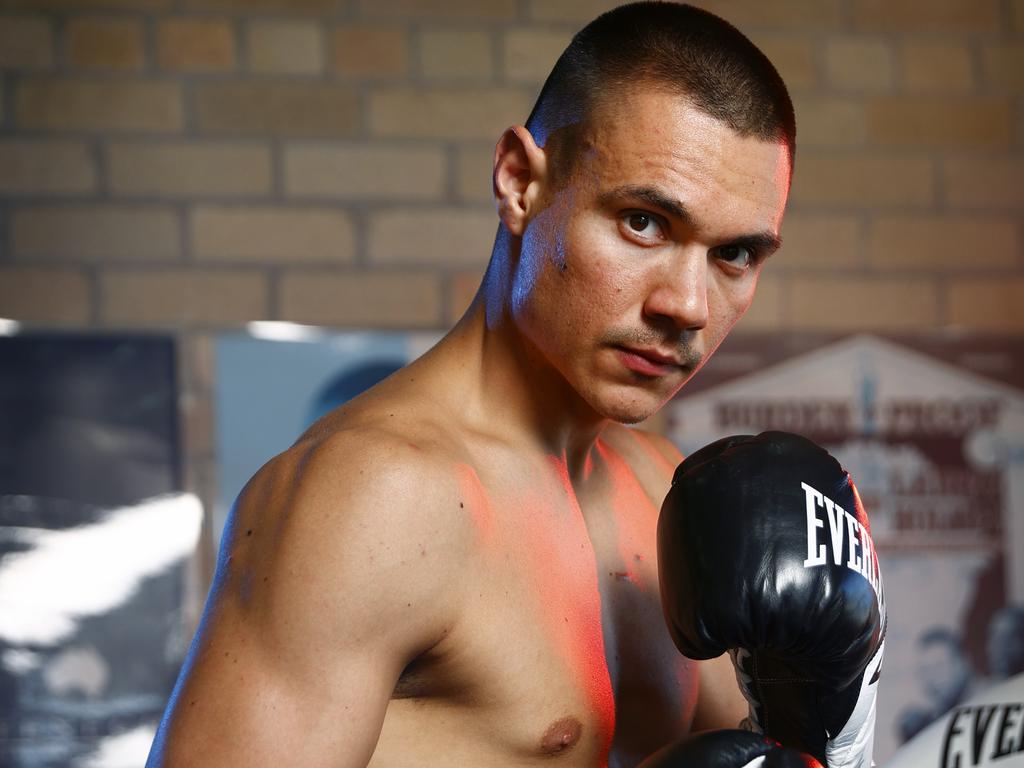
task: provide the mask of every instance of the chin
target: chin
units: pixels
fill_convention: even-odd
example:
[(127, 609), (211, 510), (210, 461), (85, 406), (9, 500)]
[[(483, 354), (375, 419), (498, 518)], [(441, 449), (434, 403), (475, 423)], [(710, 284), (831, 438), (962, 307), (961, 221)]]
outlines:
[(597, 403), (595, 409), (604, 417), (626, 425), (633, 425), (644, 421), (656, 413), (667, 400), (657, 398), (651, 393), (642, 391), (638, 392), (634, 389), (626, 394), (618, 393), (614, 396), (608, 397)]

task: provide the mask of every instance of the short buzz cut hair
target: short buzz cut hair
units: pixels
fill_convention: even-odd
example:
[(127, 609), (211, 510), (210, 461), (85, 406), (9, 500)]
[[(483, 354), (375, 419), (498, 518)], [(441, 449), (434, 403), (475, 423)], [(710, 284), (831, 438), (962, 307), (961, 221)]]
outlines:
[[(664, 88), (684, 96), (699, 110), (723, 122), (741, 136), (784, 143), (793, 164), (796, 130), (793, 106), (783, 80), (766, 56), (740, 31), (716, 15), (689, 5), (667, 2), (636, 2), (607, 11), (578, 32), (559, 58), (544, 85), (525, 126), (541, 147), (560, 129), (583, 126), (604, 98), (631, 84)], [(568, 154), (558, 164), (571, 163), (579, 137), (566, 136), (553, 148), (557, 154)]]

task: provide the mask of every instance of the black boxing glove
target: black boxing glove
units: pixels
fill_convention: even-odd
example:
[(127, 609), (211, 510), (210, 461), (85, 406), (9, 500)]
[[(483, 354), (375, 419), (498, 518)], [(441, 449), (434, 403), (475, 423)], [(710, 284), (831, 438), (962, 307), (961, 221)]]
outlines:
[(832, 456), (805, 438), (783, 432), (766, 432), (756, 436), (736, 436), (719, 440), (689, 456), (677, 469), (658, 523), (658, 553), (663, 610), (673, 639), (682, 654), (695, 659), (711, 659), (729, 650), (750, 709), (746, 726), (814, 756), (830, 768), (870, 768), (875, 716), (875, 699), (884, 643), (886, 620), (881, 578), (865, 512), (851, 478)]
[(765, 736), (742, 730), (716, 730), (694, 734), (659, 751), (641, 763), (637, 768), (821, 768), (819, 763), (812, 756), (783, 746)]

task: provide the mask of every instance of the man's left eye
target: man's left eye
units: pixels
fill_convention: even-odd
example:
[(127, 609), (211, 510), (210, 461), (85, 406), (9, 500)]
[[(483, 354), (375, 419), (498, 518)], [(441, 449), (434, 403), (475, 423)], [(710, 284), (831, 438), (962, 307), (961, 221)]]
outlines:
[(734, 267), (745, 268), (752, 266), (756, 260), (756, 254), (751, 249), (746, 246), (738, 245), (725, 245), (717, 248), (715, 254), (716, 258)]

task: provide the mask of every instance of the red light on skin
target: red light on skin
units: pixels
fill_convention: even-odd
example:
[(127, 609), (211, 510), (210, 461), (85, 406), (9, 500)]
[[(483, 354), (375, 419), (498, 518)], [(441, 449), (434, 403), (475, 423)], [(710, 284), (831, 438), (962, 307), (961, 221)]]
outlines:
[[(614, 510), (630, 510), (630, 514), (617, 516), (615, 525), (618, 530), (617, 542), (619, 562), (625, 567), (610, 574), (619, 582), (628, 582), (641, 591), (647, 591), (651, 585), (641, 577), (640, 569), (649, 570), (636, 555), (640, 552), (655, 552), (657, 511), (625, 458), (602, 440), (598, 440), (595, 446), (601, 462), (608, 473), (610, 484), (605, 492)], [(644, 442), (644, 438), (636, 434), (637, 442)]]
[(680, 371), (680, 366), (673, 363), (662, 362), (648, 357), (634, 351), (621, 348), (615, 348), (616, 355), (625, 367), (634, 372), (645, 376), (658, 377), (669, 375)]
[(460, 505), (471, 517), (476, 529), (478, 542), (483, 545), (489, 545), (494, 541), (496, 525), (494, 514), (490, 501), (481, 481), (473, 467), (467, 464), (457, 464), (460, 493)]

